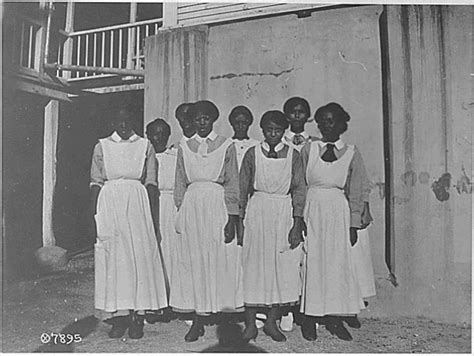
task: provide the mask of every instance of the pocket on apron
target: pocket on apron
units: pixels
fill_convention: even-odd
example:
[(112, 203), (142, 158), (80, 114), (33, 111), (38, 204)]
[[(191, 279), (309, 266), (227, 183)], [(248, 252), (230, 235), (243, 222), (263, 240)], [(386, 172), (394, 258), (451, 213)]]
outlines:
[[(112, 238), (114, 234), (114, 227), (108, 220), (106, 214), (98, 212), (94, 217), (95, 218), (97, 233), (97, 241), (100, 242), (104, 243), (106, 241), (110, 240), (111, 236)], [(106, 246), (101, 246), (104, 247)]]

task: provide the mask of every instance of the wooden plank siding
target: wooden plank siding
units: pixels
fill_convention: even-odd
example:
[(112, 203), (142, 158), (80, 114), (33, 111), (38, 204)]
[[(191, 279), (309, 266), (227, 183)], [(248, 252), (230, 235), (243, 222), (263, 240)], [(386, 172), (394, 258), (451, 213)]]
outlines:
[(333, 6), (336, 4), (301, 4), (279, 3), (178, 3), (178, 26), (186, 26), (215, 23), (247, 18), (262, 16), (266, 15), (287, 13), (302, 10), (313, 9), (322, 7)]

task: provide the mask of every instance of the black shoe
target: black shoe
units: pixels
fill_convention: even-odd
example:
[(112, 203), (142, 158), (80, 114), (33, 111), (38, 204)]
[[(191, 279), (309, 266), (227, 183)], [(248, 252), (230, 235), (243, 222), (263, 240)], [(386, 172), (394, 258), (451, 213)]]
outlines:
[(128, 316), (122, 316), (118, 317), (114, 317), (106, 321), (110, 324), (112, 325), (112, 327), (108, 334), (110, 338), (121, 338), (125, 333), (127, 329), (130, 325), (130, 317)]
[(344, 320), (347, 324), (349, 327), (358, 329), (361, 328), (361, 324), (357, 316), (350, 316), (352, 317), (348, 317), (344, 318)]
[(144, 327), (144, 321), (145, 317), (142, 315), (137, 315), (136, 313), (132, 313), (132, 318), (129, 329), (128, 334), (131, 339), (139, 339), (143, 337), (144, 335), (143, 329)]
[(145, 314), (145, 319), (148, 324), (154, 324), (159, 321), (161, 320), (162, 316), (158, 311), (147, 311)]
[(295, 308), (295, 310), (293, 310), (294, 322), (297, 325), (302, 326), (305, 320), (305, 318), (304, 314), (299, 311), (299, 309)]
[(270, 323), (267, 321), (263, 327), (263, 331), (264, 333), (272, 338), (272, 340), (279, 342), (285, 342), (286, 338), (284, 334), (280, 332), (280, 331), (277, 326), (276, 323)]
[(193, 342), (198, 340), (199, 338), (200, 337), (204, 335), (205, 331), (204, 326), (196, 323), (193, 323), (193, 324), (188, 332), (185, 336), (184, 338), (186, 342)]
[(348, 330), (342, 325), (342, 322), (338, 322), (336, 323), (330, 323), (326, 324), (326, 329), (333, 335), (337, 336), (339, 339), (347, 341), (351, 341), (352, 337)]
[(158, 311), (147, 311), (145, 314), (145, 319), (147, 323), (151, 324), (155, 324), (156, 322), (169, 323), (175, 316), (171, 310), (167, 308), (166, 309)]
[(314, 341), (318, 338), (317, 337), (316, 325), (314, 321), (305, 320), (301, 326), (301, 330), (303, 338), (309, 341)]
[(246, 327), (242, 334), (242, 338), (243, 342), (247, 343), (251, 341), (249, 340), (256, 340), (258, 333), (258, 329), (255, 325), (251, 325), (253, 326)]

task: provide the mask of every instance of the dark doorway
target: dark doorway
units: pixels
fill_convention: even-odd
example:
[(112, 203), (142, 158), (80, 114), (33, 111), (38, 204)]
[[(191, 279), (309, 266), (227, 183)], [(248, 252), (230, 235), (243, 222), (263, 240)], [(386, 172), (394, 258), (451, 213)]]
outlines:
[(2, 111), (3, 122), (2, 149), (3, 171), (2, 169), (3, 189), (2, 199), (3, 207), (3, 257), (4, 277), (8, 279), (26, 275), (32, 271), (33, 252), (42, 245), (43, 153), (43, 121), (44, 106), (49, 102), (46, 98), (36, 95), (10, 90), (5, 90), (2, 96), (4, 105)]
[(136, 118), (136, 131), (139, 135), (143, 135), (143, 90), (96, 95), (90, 95), (73, 99), (73, 103), (61, 103), (60, 112), (57, 152), (57, 179), (54, 199), (53, 218), (53, 226), (57, 244), (72, 253), (92, 246), (95, 240), (93, 229), (93, 217), (91, 213), (89, 190), (90, 165), (94, 147), (99, 138), (106, 137), (112, 133), (110, 123), (117, 109), (126, 106), (132, 109)]

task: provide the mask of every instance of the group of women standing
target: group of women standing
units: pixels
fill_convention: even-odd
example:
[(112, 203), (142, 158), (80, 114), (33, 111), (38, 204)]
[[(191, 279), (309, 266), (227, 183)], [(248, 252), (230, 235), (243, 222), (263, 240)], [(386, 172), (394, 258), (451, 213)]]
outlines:
[(308, 136), (304, 129), (311, 113), (308, 101), (295, 96), (286, 102), (282, 111), (274, 110), (264, 113), (259, 123), (265, 140), (259, 142), (247, 136), (254, 117), (246, 106), (235, 107), (228, 116), (235, 135), (228, 139), (214, 132), (214, 124), (219, 117), (219, 110), (211, 101), (181, 104), (175, 113), (183, 132), (183, 139), (173, 147), (167, 147), (171, 127), (159, 118), (147, 126), (148, 141), (134, 134), (128, 115), (118, 114), (114, 133), (96, 144), (92, 163), (91, 182), (97, 227), (95, 304), (103, 319), (113, 325), (109, 337), (122, 337), (128, 328), (130, 338), (142, 338), (144, 319), (158, 310), (170, 306), (174, 312), (193, 313), (192, 325), (185, 337), (185, 341), (195, 341), (204, 334), (207, 317), (212, 314), (244, 312), (246, 326), (241, 338), (247, 342), (258, 337), (257, 312), (267, 314), (262, 331), (276, 341), (286, 341), (283, 325), (293, 313), (305, 339), (317, 340), (316, 323), (325, 324), (327, 330), (344, 340), (352, 339), (342, 321), (353, 327), (361, 327), (356, 315), (364, 308), (364, 298), (375, 294), (370, 256), (355, 252), (362, 231), (372, 221), (368, 204), (369, 185), (361, 155), (355, 146), (345, 144), (340, 137), (347, 129), (350, 116), (339, 104), (331, 103), (318, 109), (314, 116), (322, 137), (318, 139)]

